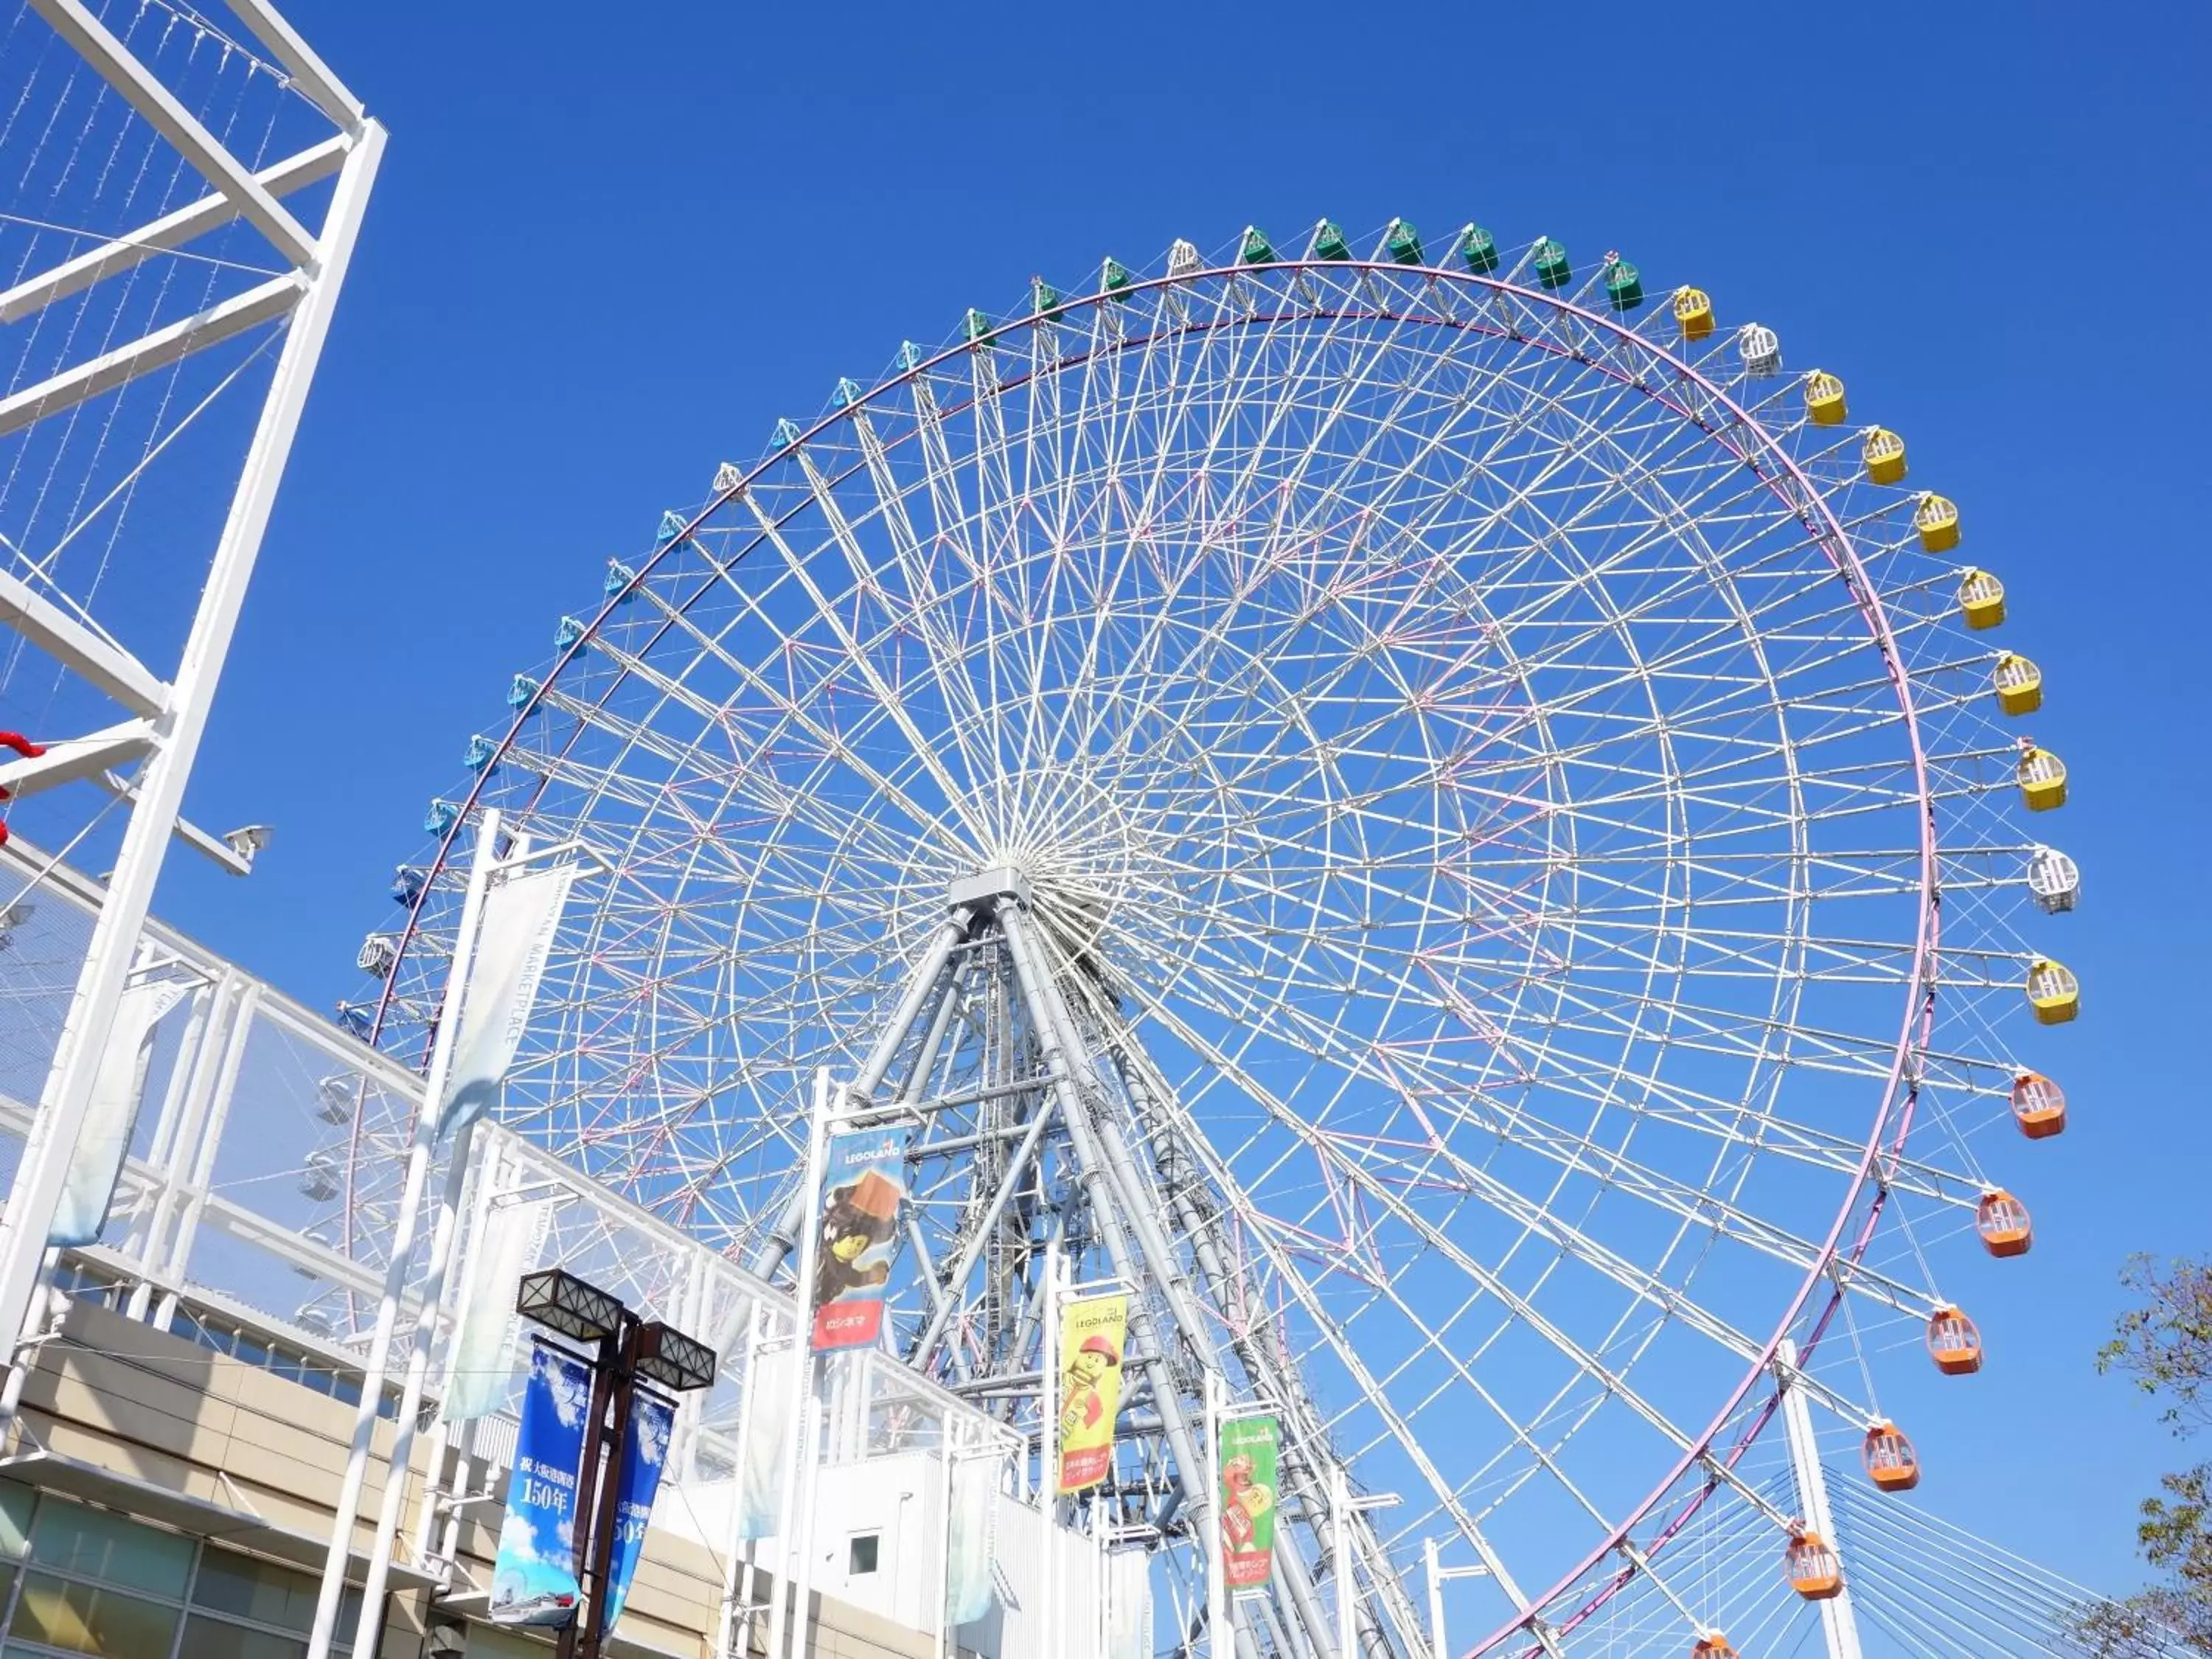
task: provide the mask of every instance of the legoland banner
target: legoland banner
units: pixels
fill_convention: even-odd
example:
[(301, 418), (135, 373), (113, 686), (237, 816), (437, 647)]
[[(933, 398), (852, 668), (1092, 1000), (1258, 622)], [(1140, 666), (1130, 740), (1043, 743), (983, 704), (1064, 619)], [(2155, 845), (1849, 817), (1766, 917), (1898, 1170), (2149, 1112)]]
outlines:
[(579, 1589), (574, 1566), (578, 1486), (591, 1391), (590, 1371), (584, 1363), (533, 1337), (530, 1376), (526, 1388), (516, 1452), (496, 1553), (488, 1615), (493, 1624), (565, 1627), (575, 1615)]
[(602, 1626), (603, 1633), (611, 1632), (621, 1615), (636, 1568), (660, 1480), (673, 1425), (674, 1408), (667, 1401), (641, 1392), (636, 1396), (626, 1433), (617, 1502), (617, 1533), (609, 1573), (607, 1614)]
[(1127, 1298), (1121, 1294), (1070, 1301), (1062, 1310), (1060, 1335), (1060, 1388), (1058, 1492), (1075, 1493), (1101, 1482), (1111, 1466), (1115, 1419), (1120, 1401)]
[(902, 1132), (881, 1130), (833, 1136), (826, 1146), (814, 1286), (811, 1348), (816, 1352), (874, 1345), (881, 1330), (884, 1291), (896, 1248), (900, 1210), (905, 1191), (904, 1158), (908, 1137)]
[(1222, 1423), (1219, 1431), (1221, 1461), (1221, 1540), (1225, 1583), (1235, 1589), (1264, 1585), (1271, 1577), (1279, 1436), (1278, 1419), (1271, 1415), (1243, 1418)]

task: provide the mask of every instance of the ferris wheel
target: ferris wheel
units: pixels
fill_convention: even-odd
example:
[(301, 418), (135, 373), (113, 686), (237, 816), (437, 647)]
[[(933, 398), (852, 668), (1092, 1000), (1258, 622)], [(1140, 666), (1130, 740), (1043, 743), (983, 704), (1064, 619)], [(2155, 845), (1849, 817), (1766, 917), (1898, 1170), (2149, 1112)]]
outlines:
[[(1549, 237), (1512, 252), (1474, 225), (1437, 243), (1394, 220), (1370, 248), (1322, 221), (1295, 251), (1253, 229), (1212, 258), (1182, 240), (1150, 272), (1110, 260), (1080, 292), (1047, 284), (857, 380), (609, 566), (598, 602), (558, 621), (550, 667), (514, 679), (507, 721), (470, 742), (466, 788), (430, 808), (431, 854), (398, 875), (398, 920), (362, 949), (379, 989), (341, 1018), (410, 1055), (434, 1019), (471, 821), (487, 806), (539, 844), (584, 836), (619, 869), (567, 917), (501, 1115), (601, 1181), (767, 1273), (786, 1266), (814, 1068), (918, 1113), (911, 1226), (890, 1291), (890, 1347), (1018, 1420), (1037, 1411), (1037, 1281), (1047, 1243), (1131, 1287), (1143, 1404), (1099, 1503), (1155, 1528), (1168, 1576), (1192, 1571), (1191, 1429), (1206, 1373), (1282, 1415), (1288, 1548), (1274, 1600), (1239, 1611), (1247, 1652), (1334, 1650), (1300, 1637), (1341, 1589), (1323, 1544), (1333, 1475), (1376, 1499), (1358, 1512), (1350, 1589), (1365, 1652), (1426, 1652), (1424, 1559), (1465, 1562), (1455, 1651), (1535, 1653), (1635, 1600), (1665, 1650), (1723, 1655), (1741, 1584), (1686, 1547), (1717, 1517), (1760, 1553), (1759, 1583), (1820, 1601), (1850, 1568), (1752, 1455), (1788, 1395), (1862, 1446), (1870, 1491), (1911, 1486), (1923, 1454), (1877, 1399), (1905, 1334), (1946, 1374), (1980, 1366), (1981, 1333), (1947, 1287), (1969, 1255), (2026, 1250), (2028, 1209), (2002, 1184), (2064, 1121), (2055, 1045), (2081, 993), (2057, 954), (2081, 875), (2042, 836), (2066, 773), (2031, 734), (2042, 676), (2005, 632), (2002, 582), (1965, 562), (1960, 513), (1832, 373), (1787, 360), (1777, 332), (1693, 287), (1654, 289), (1618, 254), (1582, 262)], [(343, 1226), (376, 1230), (403, 1126), (359, 1121), (343, 1149)]]

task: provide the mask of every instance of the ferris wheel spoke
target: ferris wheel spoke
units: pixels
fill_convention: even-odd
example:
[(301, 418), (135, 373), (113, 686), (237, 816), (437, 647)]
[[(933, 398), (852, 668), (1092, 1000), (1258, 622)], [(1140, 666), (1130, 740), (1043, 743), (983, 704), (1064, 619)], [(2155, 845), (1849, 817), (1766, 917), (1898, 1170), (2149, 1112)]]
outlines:
[[(1221, 1069), (1237, 1087), (1279, 1123), (1304, 1140), (1317, 1156), (1388, 1212), (1431, 1250), (1456, 1267), (1484, 1292), (1509, 1309), (1522, 1328), (1533, 1331), (1571, 1363), (1580, 1376), (1595, 1380), (1640, 1421), (1680, 1452), (1694, 1450), (1692, 1440), (1603, 1362), (1442, 1231), (1397, 1199), (1353, 1162), (1331, 1158), (1325, 1140), (1312, 1139), (1302, 1120), (1226, 1054), (1167, 1010), (1155, 1007), (1152, 1013), (1181, 1042)], [(1442, 1340), (1429, 1339), (1440, 1357), (1449, 1357)], [(1787, 1526), (1787, 1518), (1777, 1511), (1772, 1516), (1778, 1526)]]

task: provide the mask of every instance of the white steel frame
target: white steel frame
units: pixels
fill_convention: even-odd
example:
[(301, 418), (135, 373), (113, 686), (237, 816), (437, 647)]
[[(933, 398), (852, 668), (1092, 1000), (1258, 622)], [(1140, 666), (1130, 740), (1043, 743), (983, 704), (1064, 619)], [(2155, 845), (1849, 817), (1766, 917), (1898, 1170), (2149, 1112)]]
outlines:
[[(134, 720), (1, 769), (0, 784), (19, 793), (79, 778), (104, 778), (112, 765), (143, 759), (135, 777), (111, 784), (128, 799), (128, 823), (62, 1036), (0, 1223), (0, 1333), (22, 1332), (46, 1256), (47, 1231), (89, 1102), (95, 1069), (172, 837), (181, 833), (237, 871), (246, 860), (181, 823), (181, 803), (299, 422), (358, 237), (386, 142), (385, 131), (264, 0), (236, 0), (232, 9), (340, 131), (258, 174), (239, 161), (81, 0), (30, 0), (56, 31), (207, 179), (214, 195), (0, 294), (0, 318), (14, 321), (239, 217), (262, 232), (287, 272), (199, 314), (109, 349), (0, 400), (0, 434), (50, 417), (258, 325), (289, 318), (287, 331), (179, 662), (167, 679), (11, 579), (0, 586), (0, 621), (135, 713)], [(337, 182), (321, 230), (311, 234), (279, 198), (335, 173)]]

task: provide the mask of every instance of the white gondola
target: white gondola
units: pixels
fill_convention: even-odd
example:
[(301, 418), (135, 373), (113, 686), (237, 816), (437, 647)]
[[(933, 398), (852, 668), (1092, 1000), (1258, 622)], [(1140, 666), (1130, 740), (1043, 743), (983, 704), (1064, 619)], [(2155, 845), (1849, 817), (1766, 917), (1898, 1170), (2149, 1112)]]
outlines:
[(2047, 914), (2059, 914), (2075, 909), (2081, 881), (2077, 864), (2068, 855), (2048, 846), (2038, 846), (2031, 855), (2027, 875), (2028, 884), (2039, 906)]
[(340, 1189), (339, 1174), (336, 1155), (327, 1149), (318, 1149), (307, 1154), (299, 1183), (300, 1190), (310, 1200), (319, 1203), (330, 1201), (337, 1196)]
[(1778, 374), (1783, 364), (1778, 337), (1773, 329), (1753, 322), (1744, 326), (1738, 334), (1737, 345), (1746, 374), (1754, 378), (1768, 378)]
[(356, 956), (356, 965), (363, 972), (380, 980), (387, 975), (398, 956), (396, 935), (386, 933), (372, 933), (365, 937)]
[(356, 1102), (363, 1086), (362, 1080), (351, 1073), (341, 1073), (322, 1079), (316, 1086), (315, 1115), (323, 1122), (337, 1125), (351, 1121)]
[(1199, 251), (1194, 243), (1186, 239), (1177, 239), (1171, 245), (1169, 256), (1169, 276), (1173, 277), (1185, 276), (1198, 270), (1202, 264)]

